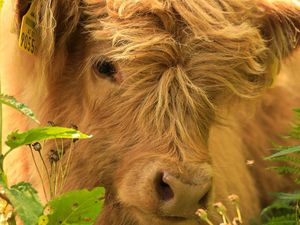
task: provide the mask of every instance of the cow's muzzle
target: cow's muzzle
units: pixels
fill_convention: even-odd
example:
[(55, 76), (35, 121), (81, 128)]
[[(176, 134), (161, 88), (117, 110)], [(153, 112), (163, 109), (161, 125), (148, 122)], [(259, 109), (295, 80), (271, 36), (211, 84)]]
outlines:
[(130, 209), (134, 209), (142, 220), (146, 220), (148, 216), (168, 221), (178, 221), (196, 219), (195, 213), (198, 208), (206, 208), (209, 200), (212, 187), (212, 175), (211, 166), (207, 163), (188, 163), (154, 160), (149, 162), (149, 159), (143, 162), (139, 161), (135, 163), (131, 162), (132, 169), (119, 178), (121, 182), (118, 185), (118, 199)]

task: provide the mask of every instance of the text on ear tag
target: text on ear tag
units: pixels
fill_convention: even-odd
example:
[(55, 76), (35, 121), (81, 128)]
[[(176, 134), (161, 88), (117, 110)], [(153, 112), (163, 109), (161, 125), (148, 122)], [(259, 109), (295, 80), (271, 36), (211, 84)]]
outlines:
[(30, 54), (35, 54), (37, 50), (37, 31), (35, 9), (35, 4), (31, 3), (31, 5), (27, 13), (23, 16), (21, 26), (19, 38), (19, 47), (24, 50)]

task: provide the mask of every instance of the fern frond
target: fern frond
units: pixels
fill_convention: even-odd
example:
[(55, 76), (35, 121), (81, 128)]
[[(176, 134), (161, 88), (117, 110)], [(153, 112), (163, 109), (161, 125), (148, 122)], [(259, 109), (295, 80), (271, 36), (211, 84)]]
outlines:
[(289, 174), (293, 174), (299, 176), (300, 176), (300, 168), (295, 166), (291, 166), (286, 165), (286, 166), (270, 167), (270, 169), (272, 169), (278, 172), (279, 174), (284, 175)]
[(268, 222), (262, 224), (265, 225), (296, 225), (300, 223), (298, 223), (298, 219), (296, 215), (297, 214), (289, 214), (282, 216), (278, 217), (274, 217), (269, 220)]
[(290, 132), (289, 137), (296, 139), (300, 139), (300, 125), (295, 125), (297, 126), (294, 126), (292, 131)]
[(300, 153), (300, 145), (295, 146), (281, 147), (280, 149), (276, 149), (280, 151), (272, 155), (265, 158), (266, 160), (270, 160), (277, 157), (288, 155), (294, 153)]
[(300, 165), (300, 157), (293, 156), (289, 156), (285, 155), (283, 156), (275, 157), (270, 159), (270, 161), (279, 161), (291, 163), (295, 163), (299, 165)]
[(292, 127), (292, 131), (290, 132), (289, 137), (296, 139), (298, 139), (299, 141), (300, 137), (300, 110), (299, 108), (297, 109), (292, 110), (295, 112), (296, 116), (296, 120), (293, 125)]
[[(296, 193), (274, 193), (273, 195), (276, 199), (274, 203), (263, 209), (261, 213), (261, 217), (262, 225), (300, 225), (299, 214), (299, 208), (300, 192)], [(292, 146), (282, 146), (273, 144), (275, 153), (270, 156), (265, 158), (265, 160), (274, 161), (280, 161), (288, 164), (287, 165), (281, 166), (276, 166), (269, 168), (275, 170), (282, 175), (294, 175), (296, 183), (300, 184), (300, 145)], [(292, 126), (292, 131), (288, 134), (290, 135), (283, 137), (287, 139), (293, 138), (292, 139), (300, 140), (300, 108), (294, 110), (296, 114), (296, 119)]]
[(283, 201), (287, 203), (289, 203), (289, 204), (294, 202), (294, 203), (300, 200), (300, 192), (291, 193), (287, 193), (279, 192), (277, 193), (273, 193), (272, 196), (276, 197), (278, 200)]

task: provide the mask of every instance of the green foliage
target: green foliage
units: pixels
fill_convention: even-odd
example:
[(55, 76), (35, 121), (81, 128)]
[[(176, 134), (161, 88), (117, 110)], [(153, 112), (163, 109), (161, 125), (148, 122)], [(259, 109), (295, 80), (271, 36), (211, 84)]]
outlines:
[[(264, 225), (292, 225), (299, 224), (299, 209), (300, 193), (274, 193), (273, 195), (277, 200), (272, 204), (264, 209), (261, 214), (261, 220)], [(270, 156), (264, 159), (271, 161), (276, 161), (284, 163), (279, 166), (275, 166), (270, 168), (276, 171), (282, 175), (289, 175), (293, 176), (296, 183), (300, 184), (300, 144), (295, 146), (289, 146), (287, 147), (279, 146), (275, 149), (277, 152)], [(292, 130), (287, 138), (291, 138), (293, 139), (300, 140), (300, 109), (296, 109), (296, 121), (293, 125)]]
[[(13, 108), (22, 113), (36, 122), (39, 123), (31, 109), (30, 109), (24, 104), (19, 102), (12, 96), (1, 94), (0, 95), (0, 103), (7, 105)], [(3, 2), (3, 0), (1, 4), (1, 1), (1, 0), (0, 1), (0, 8), (1, 10), (1, 5)]]
[(300, 157), (289, 155), (282, 155), (284, 156), (279, 156), (275, 158), (272, 158), (273, 162), (274, 161), (288, 162), (293, 163), (300, 164)]
[(91, 191), (85, 190), (76, 191), (67, 193), (57, 198), (50, 201), (47, 205), (49, 213), (48, 218), (48, 225), (54, 225), (58, 224), (67, 225), (90, 225), (94, 224), (99, 213), (102, 208), (103, 204), (104, 188), (98, 187)]
[[(283, 193), (274, 193), (273, 196), (277, 199), (273, 203), (261, 211), (261, 219), (263, 223), (263, 224), (267, 224), (270, 221), (276, 220), (278, 217), (280, 221), (284, 216), (288, 216), (289, 217), (293, 214), (295, 219), (296, 215), (296, 207), (297, 201), (293, 199), (293, 194)], [(297, 200), (299, 196), (295, 196)], [(294, 194), (299, 195), (299, 192)]]
[(293, 153), (299, 153), (300, 151), (300, 146), (296, 145), (298, 146), (281, 147), (279, 145), (278, 149), (276, 149), (278, 152), (270, 156), (265, 158), (267, 160), (278, 160), (278, 157), (285, 156), (289, 155)]
[(74, 139), (83, 139), (90, 138), (93, 136), (85, 134), (84, 134), (77, 130), (71, 128), (59, 127), (44, 127), (40, 128), (35, 128), (22, 133), (20, 133), (17, 131), (11, 133), (7, 138), (6, 145), (10, 147), (10, 151), (18, 147), (45, 140), (61, 138)]
[(264, 225), (294, 225), (298, 224), (297, 217), (296, 218), (295, 214), (286, 214), (288, 215), (274, 217), (270, 219), (267, 223), (264, 223)]
[(285, 202), (291, 203), (297, 201), (299, 201), (300, 199), (300, 193), (298, 192), (294, 193), (276, 193), (272, 194), (275, 195), (273, 196), (282, 201), (287, 201)]
[(4, 187), (4, 188), (6, 195), (15, 209), (17, 213), (22, 220), (24, 224), (25, 225), (31, 225), (36, 224), (37, 221), (39, 217), (42, 213), (43, 211), (43, 207), (37, 195), (37, 191), (32, 188), (31, 184), (22, 182), (15, 185), (10, 188)]
[(0, 0), (0, 13), (2, 8), (4, 1), (5, 0)]
[(294, 123), (293, 128), (293, 129), (290, 134), (290, 137), (295, 139), (300, 140), (300, 108), (296, 109), (294, 109), (295, 114), (296, 112), (296, 117), (297, 121)]
[[(43, 184), (44, 193), (46, 193), (43, 179), (40, 172), (41, 169), (47, 172), (51, 193), (51, 180), (54, 180), (54, 185), (57, 190), (58, 182), (61, 177), (61, 183), (60, 187), (62, 188), (68, 173), (68, 169), (72, 151), (69, 148), (69, 152), (65, 167), (62, 162), (63, 152), (63, 141), (61, 140), (62, 145), (60, 151), (57, 148), (52, 157), (51, 166), (59, 167), (61, 174), (49, 174), (49, 169), (46, 164), (41, 153), (43, 145), (38, 142), (53, 139), (57, 144), (57, 139), (71, 139), (71, 146), (73, 146), (78, 139), (84, 139), (93, 137), (74, 129), (61, 127), (44, 127), (40, 128), (35, 128), (21, 133), (17, 131), (11, 133), (7, 138), (6, 144), (9, 148), (5, 155), (0, 153), (0, 184), (5, 194), (5, 198), (0, 195), (1, 200), (6, 202), (11, 204), (15, 211), (22, 221), (24, 225), (56, 225), (60, 224), (69, 225), (93, 225), (98, 215), (102, 208), (103, 204), (104, 188), (96, 188), (90, 191), (86, 190), (82, 190), (66, 193), (51, 200), (43, 206), (39, 198), (36, 190), (28, 183), (22, 182), (10, 187), (7, 184), (7, 178), (3, 168), (3, 163), (7, 155), (15, 149), (27, 144), (30, 148), (35, 166)], [(16, 101), (14, 97), (2, 94), (0, 94), (0, 105), (5, 104), (21, 112), (35, 121), (38, 122), (31, 110), (23, 104)], [(39, 168), (36, 163), (33, 148), (39, 156), (42, 162), (43, 167)], [(15, 225), (15, 217), (6, 219), (9, 225)], [(46, 214), (44, 209), (51, 208), (51, 213)], [(0, 211), (1, 219), (4, 212)], [(4, 200), (8, 198), (9, 203)], [(57, 158), (54, 157), (57, 151)], [(2, 224), (7, 224), (4, 220)], [(0, 5), (3, 2), (0, 0)], [(2, 119), (0, 114), (0, 120)], [(0, 140), (0, 145), (2, 144)]]

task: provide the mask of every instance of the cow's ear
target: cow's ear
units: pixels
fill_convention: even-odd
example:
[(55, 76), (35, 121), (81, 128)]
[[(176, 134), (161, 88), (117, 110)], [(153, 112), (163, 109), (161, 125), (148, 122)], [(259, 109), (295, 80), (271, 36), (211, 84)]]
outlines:
[(264, 37), (268, 46), (278, 59), (282, 59), (288, 56), (295, 50), (300, 47), (300, 0), (258, 0), (259, 16), (256, 22), (258, 27), (260, 27), (262, 34)]
[[(39, 76), (43, 82), (47, 79), (53, 80), (55, 75), (59, 76), (59, 72), (53, 70), (57, 68), (63, 68), (63, 66), (58, 66), (54, 67), (53, 65), (65, 65), (70, 46), (69, 43), (74, 39), (80, 23), (82, 5), (85, 0), (14, 0), (15, 16), (16, 26), (17, 24), (15, 31), (19, 37), (22, 30), (22, 20), (29, 9), (35, 21), (30, 25), (34, 24), (35, 29), (31, 32), (28, 32), (29, 29), (23, 29), (28, 33), (36, 35), (29, 40), (35, 40), (35, 47), (32, 43), (28, 45), (33, 47), (36, 58), (34, 56), (35, 63), (35, 67), (39, 72)], [(28, 24), (26, 22), (25, 28)]]
[(16, 16), (17, 24), (20, 25), (23, 17), (28, 11), (30, 7), (31, 3), (31, 0), (18, 0), (16, 3)]
[(42, 41), (53, 35), (55, 44), (61, 41), (60, 39), (66, 39), (76, 28), (79, 22), (80, 15), (80, 4), (81, 0), (53, 0), (49, 1), (31, 0), (16, 0), (15, 9), (16, 7), (16, 20), (19, 30), (20, 28), (23, 16), (27, 13), (30, 7), (34, 7), (34, 13), (36, 16), (36, 21), (39, 32)]

